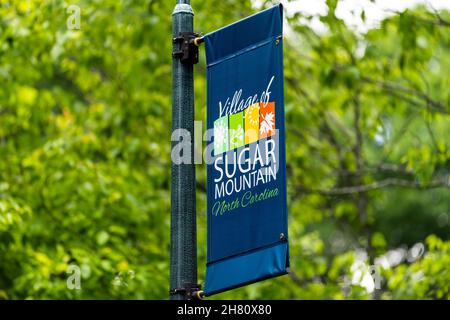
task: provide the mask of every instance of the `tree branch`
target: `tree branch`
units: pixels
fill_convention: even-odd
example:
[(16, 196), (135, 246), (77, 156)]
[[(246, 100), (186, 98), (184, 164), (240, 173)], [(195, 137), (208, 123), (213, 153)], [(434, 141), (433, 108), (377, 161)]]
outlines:
[[(439, 26), (450, 27), (450, 21), (448, 21), (442, 18), (442, 17), (436, 9), (433, 9), (434, 12), (436, 16), (436, 20), (426, 18), (416, 15), (408, 13), (408, 16), (419, 21), (426, 23), (433, 24)], [(393, 13), (397, 15), (404, 13), (396, 10), (390, 10), (388, 9), (383, 11)]]
[(414, 175), (414, 172), (403, 167), (395, 164), (380, 163), (380, 164), (370, 166), (366, 166), (363, 170), (359, 171), (358, 170), (354, 171), (346, 170), (339, 172), (339, 175), (346, 176), (351, 176), (365, 174), (391, 173), (402, 175), (407, 175), (409, 176)]
[(413, 181), (395, 178), (389, 178), (384, 180), (378, 181), (370, 184), (353, 186), (339, 188), (329, 189), (318, 189), (303, 187), (297, 187), (297, 191), (301, 193), (315, 193), (327, 196), (333, 196), (354, 194), (358, 193), (371, 191), (391, 187), (398, 187), (422, 190), (432, 189), (439, 188), (450, 188), (450, 178), (446, 181), (436, 180), (429, 183), (425, 185), (419, 184)]
[[(448, 114), (450, 113), (442, 102), (435, 100), (426, 94), (420, 91), (415, 90), (398, 84), (386, 81), (371, 78), (366, 76), (362, 76), (361, 80), (368, 83), (374, 84), (387, 91), (394, 94), (398, 97), (402, 98), (406, 100), (409, 97), (403, 97), (398, 95), (398, 92), (402, 92), (416, 97), (426, 102), (428, 106), (436, 111), (443, 113)], [(415, 106), (419, 104), (410, 98), (409, 98), (408, 102), (412, 103), (415, 102)]]

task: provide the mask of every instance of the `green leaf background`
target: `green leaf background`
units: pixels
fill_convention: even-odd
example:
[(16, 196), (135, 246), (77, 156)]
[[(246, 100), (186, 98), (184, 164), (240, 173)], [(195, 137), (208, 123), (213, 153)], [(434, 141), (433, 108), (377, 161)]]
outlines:
[[(0, 0), (0, 299), (168, 299), (170, 216), (171, 30), (171, 15), (175, 1), (150, 0), (73, 0)], [(450, 14), (446, 11), (434, 11), (421, 6), (391, 15), (366, 33), (358, 33), (334, 15), (338, 1), (327, 1), (328, 15), (319, 18), (327, 31), (320, 34), (304, 23), (312, 18), (300, 13), (287, 15), (288, 32), (285, 38), (285, 62), (289, 224), (292, 274), (217, 295), (211, 299), (448, 299), (450, 290), (450, 148), (450, 77)], [(258, 11), (250, 1), (224, 0), (219, 2), (192, 0), (196, 16), (196, 31), (206, 33)], [(197, 171), (198, 257), (200, 282), (204, 282), (206, 253), (206, 226), (205, 165), (198, 165)], [(204, 121), (206, 116), (206, 68), (203, 53), (195, 69), (195, 119)], [(382, 277), (380, 290), (370, 290), (354, 267), (359, 264), (367, 267), (376, 263)], [(66, 9), (73, 3), (81, 8), (81, 30), (68, 30), (66, 23), (69, 16)], [(81, 268), (81, 290), (68, 290), (67, 269), (73, 263)], [(414, 257), (412, 247), (423, 244), (424, 252)]]

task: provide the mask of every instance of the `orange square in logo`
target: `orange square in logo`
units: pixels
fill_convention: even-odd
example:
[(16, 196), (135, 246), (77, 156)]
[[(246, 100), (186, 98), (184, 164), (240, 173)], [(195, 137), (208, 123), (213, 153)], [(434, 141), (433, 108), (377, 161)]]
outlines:
[(276, 128), (275, 123), (275, 102), (270, 102), (268, 103), (260, 103), (260, 122), (259, 135), (260, 139), (266, 138), (274, 135), (275, 133)]

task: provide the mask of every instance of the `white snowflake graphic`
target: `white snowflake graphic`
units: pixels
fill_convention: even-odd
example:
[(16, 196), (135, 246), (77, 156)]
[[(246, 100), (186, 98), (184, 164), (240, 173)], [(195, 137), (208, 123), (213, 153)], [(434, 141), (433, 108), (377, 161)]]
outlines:
[(261, 115), (262, 120), (260, 126), (260, 135), (269, 135), (274, 133), (275, 127), (275, 116), (273, 112), (270, 112), (265, 115)]
[(215, 126), (214, 131), (214, 145), (216, 150), (221, 150), (223, 145), (227, 145), (228, 135), (228, 129), (224, 122), (219, 122), (217, 126)]

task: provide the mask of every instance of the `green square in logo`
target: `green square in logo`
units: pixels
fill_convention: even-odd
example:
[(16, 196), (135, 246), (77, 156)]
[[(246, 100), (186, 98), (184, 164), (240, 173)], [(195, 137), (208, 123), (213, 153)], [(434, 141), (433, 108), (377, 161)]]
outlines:
[(233, 114), (229, 116), (230, 138), (230, 148), (231, 150), (245, 145), (245, 140), (244, 121), (244, 117), (243, 113), (245, 112), (241, 112), (239, 113)]

